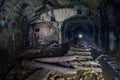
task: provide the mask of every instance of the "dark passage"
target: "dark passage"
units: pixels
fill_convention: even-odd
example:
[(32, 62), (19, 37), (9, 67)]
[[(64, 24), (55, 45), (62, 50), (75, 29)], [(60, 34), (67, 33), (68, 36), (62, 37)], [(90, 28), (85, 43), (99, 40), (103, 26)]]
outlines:
[(93, 37), (94, 39), (94, 32), (95, 34), (94, 27), (94, 23), (92, 22), (93, 21), (88, 18), (89, 17), (82, 16), (77, 16), (69, 18), (63, 22), (62, 29), (63, 42), (67, 43), (66, 42), (69, 44), (70, 42), (72, 44), (73, 43), (77, 44), (82, 41), (89, 42), (93, 42), (94, 41)]

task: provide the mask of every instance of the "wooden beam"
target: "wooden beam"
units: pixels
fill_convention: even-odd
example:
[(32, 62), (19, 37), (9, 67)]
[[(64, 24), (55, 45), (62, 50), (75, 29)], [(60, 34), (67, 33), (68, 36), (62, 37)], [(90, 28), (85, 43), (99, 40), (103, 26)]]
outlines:
[(60, 62), (64, 62), (76, 60), (76, 57), (78, 56), (65, 56), (61, 57), (53, 57), (41, 58), (35, 59), (35, 61), (46, 62), (55, 63)]
[(43, 50), (39, 49), (30, 49), (26, 50), (23, 52), (17, 55), (19, 57), (27, 56), (32, 55), (36, 55), (34, 54), (39, 53)]
[(31, 61), (24, 61), (22, 62), (22, 66), (23, 66), (30, 69), (35, 69), (44, 68), (48, 70), (53, 71), (58, 73), (69, 74), (77, 74), (77, 71), (76, 70), (72, 68), (68, 68), (57, 66), (52, 65), (48, 64), (42, 63)]
[(91, 52), (85, 52), (73, 51), (69, 50), (66, 55), (83, 55), (87, 56), (91, 55)]
[(70, 50), (75, 51), (87, 52), (88, 52), (92, 49), (88, 48), (84, 49), (80, 48), (70, 47)]

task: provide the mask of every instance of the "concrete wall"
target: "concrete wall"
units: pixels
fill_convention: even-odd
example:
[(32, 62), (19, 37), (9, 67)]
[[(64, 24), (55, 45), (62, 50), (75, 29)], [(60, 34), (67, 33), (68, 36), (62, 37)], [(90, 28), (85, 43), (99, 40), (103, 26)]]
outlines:
[(34, 24), (31, 28), (30, 26), (29, 33), (29, 41), (31, 46), (34, 46), (32, 45), (36, 46), (49, 44), (49, 42), (54, 41), (52, 40), (57, 41), (58, 37), (56, 36), (59, 35), (55, 32), (57, 32), (56, 28), (45, 22), (42, 22)]
[(39, 23), (33, 26), (35, 35), (41, 38), (47, 37), (47, 36), (51, 35), (54, 28), (49, 26), (48, 24), (44, 23)]
[(48, 13), (43, 13), (40, 17), (42, 20), (47, 21), (51, 21), (51, 17), (54, 16), (56, 21), (57, 22), (61, 22), (68, 18), (69, 17), (75, 15), (77, 15), (77, 11), (76, 10), (71, 8), (72, 9), (68, 8), (63, 8), (61, 9), (56, 9), (52, 11), (53, 10), (46, 12)]

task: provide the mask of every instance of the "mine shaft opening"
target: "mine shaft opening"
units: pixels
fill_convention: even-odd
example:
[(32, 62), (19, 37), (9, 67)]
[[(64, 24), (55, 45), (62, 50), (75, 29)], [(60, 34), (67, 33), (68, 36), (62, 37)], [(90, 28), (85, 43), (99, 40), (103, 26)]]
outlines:
[(71, 44), (75, 45), (79, 45), (79, 43), (84, 42), (90, 43), (94, 43), (94, 33), (95, 35), (94, 31), (95, 33), (94, 28), (94, 24), (92, 20), (85, 16), (73, 16), (75, 17), (71, 17), (65, 20), (62, 25), (62, 29), (61, 27), (62, 31), (61, 30), (62, 34), (62, 43), (64, 44), (68, 44), (71, 46), (73, 45)]

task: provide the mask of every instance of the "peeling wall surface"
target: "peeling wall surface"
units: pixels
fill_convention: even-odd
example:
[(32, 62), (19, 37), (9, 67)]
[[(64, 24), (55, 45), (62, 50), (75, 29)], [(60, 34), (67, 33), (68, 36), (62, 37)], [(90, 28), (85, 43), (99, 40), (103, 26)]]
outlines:
[(51, 17), (54, 16), (56, 21), (58, 22), (62, 22), (63, 21), (71, 16), (78, 14), (76, 13), (78, 12), (74, 9), (66, 8), (62, 8), (64, 9), (56, 9), (52, 11), (48, 11), (47, 13), (43, 13), (40, 17), (43, 21), (51, 21)]
[(34, 31), (35, 35), (41, 38), (47, 37), (48, 36), (52, 34), (53, 28), (48, 26), (48, 24), (43, 23), (39, 23), (34, 26)]
[(41, 45), (41, 43), (44, 44), (46, 44), (52, 41), (53, 40), (57, 40), (57, 36), (55, 27), (51, 26), (47, 23), (43, 22), (45, 23), (41, 22), (39, 23), (37, 23), (32, 26), (32, 32), (28, 34), (30, 35), (28, 36), (33, 35), (33, 37), (31, 37), (35, 40), (33, 42), (31, 39), (30, 43), (34, 43), (32, 44), (36, 43), (35, 46), (36, 44)]

